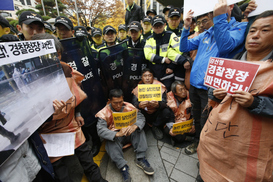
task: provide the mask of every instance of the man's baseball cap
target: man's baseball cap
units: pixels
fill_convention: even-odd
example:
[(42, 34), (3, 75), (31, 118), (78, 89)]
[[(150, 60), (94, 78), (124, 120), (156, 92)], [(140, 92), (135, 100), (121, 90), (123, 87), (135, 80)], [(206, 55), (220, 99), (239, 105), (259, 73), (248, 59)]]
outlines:
[(145, 16), (143, 19), (143, 23), (148, 22), (151, 24), (152, 22), (152, 17), (150, 16)]
[(176, 7), (175, 8), (171, 8), (168, 14), (168, 17), (172, 17), (175, 16), (181, 17), (181, 9)]
[(158, 23), (165, 24), (166, 22), (165, 18), (164, 17), (160, 15), (156, 15), (152, 20), (152, 26), (153, 26)]
[(95, 37), (97, 35), (102, 36), (102, 30), (99, 28), (94, 28), (92, 31), (92, 37)]
[(127, 31), (126, 25), (125, 24), (121, 24), (120, 26), (119, 24), (118, 31), (123, 30)]
[(168, 11), (172, 8), (174, 7), (171, 5), (169, 5), (167, 6), (163, 9), (163, 13), (164, 15), (166, 11)]
[(8, 21), (9, 20), (7, 20), (2, 16), (0, 14), (0, 24), (3, 28), (6, 27), (11, 27)]
[(108, 25), (104, 27), (103, 30), (103, 35), (107, 34), (109, 31), (114, 31), (112, 32), (117, 33), (116, 30), (116, 29), (109, 25)]
[(68, 18), (63, 16), (58, 16), (55, 20), (54, 26), (56, 26), (56, 27), (61, 24), (65, 26), (70, 30), (73, 30), (73, 25), (72, 21)]
[(30, 11), (26, 11), (22, 13), (21, 14), (19, 18), (19, 24), (21, 25), (23, 23), (28, 25), (34, 22), (41, 23), (44, 27), (44, 22), (41, 16), (35, 12)]
[(75, 30), (74, 35), (77, 37), (81, 37), (88, 36), (88, 33), (85, 27), (83, 26), (77, 26), (75, 27), (74, 28), (74, 32)]
[(148, 16), (149, 13), (154, 13), (152, 14), (157, 15), (156, 11), (153, 9), (149, 9), (151, 10), (147, 10), (146, 15)]
[(52, 32), (54, 32), (54, 30), (51, 24), (47, 22), (44, 22), (44, 26), (46, 30), (47, 29), (51, 31)]
[(138, 31), (138, 32), (142, 30), (141, 24), (137, 21), (133, 21), (129, 24), (128, 28), (129, 26), (129, 31), (134, 30)]

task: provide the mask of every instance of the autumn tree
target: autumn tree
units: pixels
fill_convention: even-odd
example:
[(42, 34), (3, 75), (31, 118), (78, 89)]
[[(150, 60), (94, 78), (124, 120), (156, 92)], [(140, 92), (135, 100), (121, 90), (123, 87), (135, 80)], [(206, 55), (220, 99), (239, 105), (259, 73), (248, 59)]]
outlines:
[[(117, 24), (123, 21), (124, 21), (125, 12), (123, 3), (119, 0), (108, 1), (102, 0), (77, 0), (77, 5), (79, 16), (80, 25), (85, 26), (91, 26), (95, 27), (100, 28), (102, 29), (105, 25), (111, 23), (112, 25), (117, 22), (119, 22)], [(63, 3), (68, 7), (65, 12), (70, 18), (72, 20), (73, 24), (77, 24), (77, 20), (75, 4), (74, 0), (62, 0)], [(110, 19), (113, 18), (112, 20)]]
[(112, 6), (111, 7), (110, 14), (109, 14), (107, 19), (106, 24), (109, 25), (113, 26), (116, 30), (118, 30), (118, 26), (121, 24), (125, 24), (125, 14), (124, 3), (123, 5), (122, 1), (118, 0), (113, 0)]

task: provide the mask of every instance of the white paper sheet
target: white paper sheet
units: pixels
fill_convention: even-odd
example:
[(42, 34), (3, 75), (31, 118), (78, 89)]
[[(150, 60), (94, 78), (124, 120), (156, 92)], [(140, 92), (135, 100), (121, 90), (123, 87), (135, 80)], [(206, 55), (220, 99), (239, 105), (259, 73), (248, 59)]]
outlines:
[[(218, 4), (218, 0), (184, 0), (184, 18), (190, 9), (194, 11), (194, 12), (193, 16), (197, 16), (213, 11), (213, 10), (215, 6), (217, 2)], [(242, 0), (227, 0), (228, 5), (234, 4), (241, 1)]]
[(75, 132), (71, 132), (69, 133), (61, 133), (47, 134), (43, 134), (41, 135), (46, 142), (44, 145), (49, 157), (56, 157), (72, 155), (74, 154), (75, 140)]
[(258, 5), (256, 9), (255, 11), (254, 9), (254, 11), (250, 13), (248, 17), (255, 16), (260, 14), (264, 12), (265, 11), (269, 10), (273, 10), (273, 0), (256, 0), (256, 4)]

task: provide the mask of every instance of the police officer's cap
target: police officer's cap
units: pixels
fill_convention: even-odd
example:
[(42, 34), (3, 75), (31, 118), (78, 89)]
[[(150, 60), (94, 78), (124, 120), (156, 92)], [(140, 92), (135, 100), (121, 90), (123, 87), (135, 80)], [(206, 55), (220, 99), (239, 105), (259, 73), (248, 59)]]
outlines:
[(145, 16), (143, 19), (143, 23), (148, 22), (151, 24), (152, 22), (152, 17), (150, 16)]
[(6, 27), (10, 27), (10, 25), (8, 21), (9, 20), (7, 20), (2, 16), (0, 14), (0, 24), (2, 27), (2, 28)]
[(137, 21), (134, 21), (130, 23), (129, 27), (129, 31), (134, 30), (136, 30), (138, 32), (142, 30), (141, 24)]
[(119, 24), (118, 31), (122, 30), (127, 31), (126, 25), (125, 24), (121, 24), (120, 26)]
[(94, 28), (92, 31), (92, 36), (95, 37), (97, 35), (102, 36), (102, 30), (99, 28)]
[(153, 9), (149, 9), (151, 10), (147, 10), (146, 15), (148, 16), (149, 13), (151, 13), (155, 15), (157, 15), (156, 11)]
[(109, 31), (113, 31), (116, 35), (116, 32), (117, 34), (116, 29), (109, 25), (108, 25), (104, 27), (103, 30), (103, 35), (107, 34)]
[(69, 30), (73, 30), (73, 25), (72, 21), (68, 18), (63, 16), (58, 16), (55, 20), (54, 26), (57, 26), (61, 24), (68, 28)]
[(51, 31), (52, 32), (54, 32), (54, 30), (51, 24), (47, 22), (44, 22), (45, 29), (47, 29)]
[(88, 36), (88, 33), (85, 27), (83, 26), (77, 26), (75, 27), (74, 28), (74, 32), (75, 30), (74, 35), (77, 37), (81, 37)]
[(152, 20), (152, 26), (153, 26), (158, 23), (165, 24), (166, 22), (165, 18), (164, 17), (160, 15), (156, 15)]
[(35, 12), (30, 11), (26, 11), (22, 13), (21, 14), (19, 18), (19, 24), (22, 25), (22, 23), (29, 25), (30, 24), (34, 22), (36, 22), (42, 24), (44, 27), (44, 22), (41, 16)]
[(181, 17), (181, 9), (176, 7), (171, 9), (170, 10), (168, 16), (169, 17), (171, 17), (176, 16)]
[(169, 5), (167, 6), (163, 9), (163, 13), (164, 15), (166, 11), (168, 11), (172, 8), (174, 7), (171, 5)]

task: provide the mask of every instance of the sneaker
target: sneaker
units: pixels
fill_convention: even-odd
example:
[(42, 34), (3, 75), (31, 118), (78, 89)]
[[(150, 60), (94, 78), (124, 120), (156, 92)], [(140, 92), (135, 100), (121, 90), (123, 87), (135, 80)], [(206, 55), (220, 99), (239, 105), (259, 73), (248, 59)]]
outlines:
[(185, 148), (185, 152), (188, 156), (189, 155), (193, 154), (197, 152), (198, 143), (196, 142), (193, 143)]
[(146, 158), (144, 157), (145, 158), (138, 159), (136, 160), (136, 164), (139, 168), (143, 169), (144, 173), (146, 173), (148, 175), (152, 175), (154, 174), (154, 170), (150, 165)]
[(154, 136), (155, 139), (159, 140), (163, 139), (163, 133), (158, 127), (154, 126), (152, 128), (152, 132)]
[(126, 165), (120, 170), (123, 178), (123, 182), (131, 182), (131, 179), (129, 171), (129, 167)]

